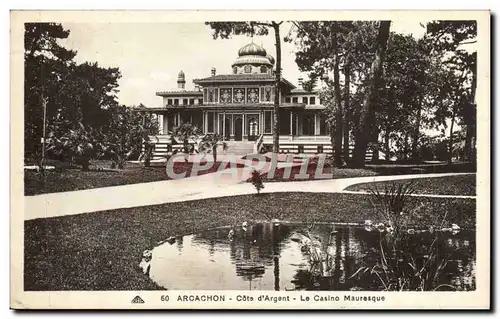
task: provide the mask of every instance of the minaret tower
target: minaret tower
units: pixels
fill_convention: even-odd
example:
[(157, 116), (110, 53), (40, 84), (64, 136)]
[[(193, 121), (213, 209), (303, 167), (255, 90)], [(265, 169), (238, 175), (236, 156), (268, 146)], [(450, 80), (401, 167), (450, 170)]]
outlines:
[(186, 83), (185, 79), (185, 75), (183, 71), (181, 70), (178, 75), (177, 84), (178, 82), (178, 88), (184, 90), (185, 88), (185, 83)]

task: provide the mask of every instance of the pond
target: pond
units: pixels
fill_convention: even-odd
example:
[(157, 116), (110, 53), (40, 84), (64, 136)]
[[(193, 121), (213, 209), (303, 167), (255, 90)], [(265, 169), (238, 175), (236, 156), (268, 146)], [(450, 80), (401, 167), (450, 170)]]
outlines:
[[(366, 229), (362, 226), (330, 224), (307, 225), (296, 223), (259, 223), (243, 227), (223, 227), (202, 231), (191, 235), (172, 237), (150, 250), (145, 251), (140, 265), (146, 275), (158, 285), (167, 289), (182, 290), (384, 290), (381, 282), (373, 275), (366, 273), (353, 276), (361, 266), (372, 266), (379, 257), (381, 243), (386, 233), (373, 229)], [(423, 254), (436, 237), (439, 248), (438, 255), (447, 260), (444, 270), (439, 274), (438, 283), (446, 287), (452, 286), (459, 290), (475, 290), (475, 233), (470, 231), (430, 233), (417, 231), (410, 236), (408, 251), (412, 251), (416, 259), (429, 258)], [(318, 247), (320, 263), (312, 261), (311, 253), (303, 243), (311, 237)]]

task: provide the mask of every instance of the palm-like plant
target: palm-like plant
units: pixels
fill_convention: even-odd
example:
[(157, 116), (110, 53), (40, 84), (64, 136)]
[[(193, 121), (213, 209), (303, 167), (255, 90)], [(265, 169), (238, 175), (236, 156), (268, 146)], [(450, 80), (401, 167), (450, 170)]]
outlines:
[[(409, 199), (414, 192), (414, 182), (410, 180), (408, 183), (393, 183), (389, 185), (385, 185), (383, 191), (376, 189), (369, 189), (372, 196), (371, 200), (374, 207), (378, 211), (380, 216), (385, 219), (386, 223), (396, 231), (399, 231), (402, 226), (407, 223), (412, 211), (406, 206)], [(373, 198), (376, 201), (372, 201)]]
[[(126, 161), (134, 154), (140, 153), (139, 160), (145, 159), (145, 166), (148, 166), (155, 146), (150, 138), (151, 134), (153, 136), (158, 133), (158, 123), (152, 116), (134, 111), (132, 108), (123, 106), (113, 106), (108, 111), (110, 120), (103, 135), (103, 150), (113, 162), (111, 167), (123, 168)], [(141, 155), (141, 147), (144, 147), (143, 153)]]
[(75, 128), (70, 129), (66, 132), (60, 135), (56, 132), (52, 132), (49, 135), (49, 146), (46, 150), (59, 154), (69, 155), (73, 159), (75, 159), (81, 165), (83, 170), (89, 170), (90, 162), (91, 159), (100, 155), (103, 147), (99, 141), (101, 140), (99, 131), (92, 129), (92, 127), (83, 125), (80, 121)]
[[(438, 290), (443, 288), (456, 289), (453, 285), (441, 284), (439, 280), (449, 260), (449, 256), (443, 255), (442, 240), (436, 233), (432, 243), (424, 242), (425, 238), (421, 238), (421, 243), (415, 247), (412, 241), (416, 241), (413, 236), (414, 230), (409, 227), (414, 210), (408, 207), (409, 199), (414, 192), (413, 187), (414, 183), (411, 181), (407, 183), (393, 183), (389, 186), (385, 186), (383, 192), (376, 189), (371, 191), (372, 196), (375, 200), (373, 204), (388, 227), (388, 232), (380, 238), (379, 249), (375, 250), (374, 261), (370, 260), (369, 265), (360, 267), (350, 278), (365, 275), (374, 276), (381, 284), (384, 290), (393, 291), (421, 291)], [(441, 223), (441, 227), (445, 223), (446, 213)], [(435, 225), (430, 225), (433, 230)]]
[(172, 138), (176, 140), (182, 141), (183, 146), (183, 150), (186, 154), (190, 153), (189, 144), (189, 140), (192, 139), (196, 140), (200, 133), (201, 133), (200, 129), (196, 126), (190, 123), (183, 123), (183, 124), (173, 127), (170, 133)]
[(218, 134), (208, 134), (203, 137), (199, 143), (198, 148), (199, 152), (207, 153), (211, 152), (213, 156), (215, 162), (217, 161), (217, 157), (218, 145), (221, 145), (223, 151), (227, 150), (228, 146), (226, 142), (224, 142), (222, 136)]
[[(144, 163), (145, 167), (150, 167), (151, 160), (153, 156), (155, 149), (156, 144), (152, 142), (148, 135), (146, 133), (143, 139), (143, 143), (144, 149), (139, 158), (140, 161), (144, 160)], [(153, 137), (156, 139), (156, 143), (158, 143), (160, 139), (156, 136)]]

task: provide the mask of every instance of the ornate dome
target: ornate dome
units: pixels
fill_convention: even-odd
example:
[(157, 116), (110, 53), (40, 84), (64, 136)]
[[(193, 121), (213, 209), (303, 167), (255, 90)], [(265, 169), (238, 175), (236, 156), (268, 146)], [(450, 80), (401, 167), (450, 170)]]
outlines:
[(272, 66), (272, 64), (266, 57), (255, 55), (249, 55), (245, 56), (241, 56), (236, 59), (236, 61), (231, 65), (234, 66), (238, 66), (250, 64), (255, 65), (265, 65)]
[(274, 63), (274, 58), (267, 54), (266, 50), (262, 47), (252, 42), (252, 43), (248, 44), (241, 48), (238, 52), (238, 57), (232, 65), (233, 67), (238, 66), (253, 65), (258, 67), (264, 65), (271, 67)]
[(185, 75), (183, 71), (181, 70), (178, 74), (178, 79), (185, 79)]
[(274, 65), (275, 61), (274, 57), (270, 56), (272, 55), (267, 54), (266, 57), (268, 59), (270, 63)]
[(238, 54), (241, 58), (243, 56), (254, 55), (259, 56), (266, 57), (267, 53), (265, 49), (262, 47), (252, 42), (252, 43), (246, 45), (240, 49), (239, 48)]

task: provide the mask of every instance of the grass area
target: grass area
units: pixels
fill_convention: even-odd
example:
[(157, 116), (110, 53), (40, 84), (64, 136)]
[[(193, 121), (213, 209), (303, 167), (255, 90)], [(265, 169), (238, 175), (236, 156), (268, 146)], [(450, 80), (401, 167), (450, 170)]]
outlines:
[[(465, 172), (475, 172), (475, 167), (467, 163), (458, 163), (450, 165), (444, 164), (369, 164), (364, 168), (340, 168), (332, 167), (326, 162), (321, 172), (324, 174), (332, 174), (332, 179), (370, 176), (387, 175), (421, 174), (432, 173)], [(273, 178), (268, 178), (268, 173), (262, 174), (263, 182), (275, 182), (298, 181), (311, 180), (315, 179), (317, 167), (315, 161), (307, 164), (306, 174), (309, 174), (308, 178), (297, 178), (302, 166), (296, 166), (292, 168), (289, 175), (286, 174), (286, 168), (281, 168), (277, 169)]]
[[(412, 186), (414, 193), (421, 194), (457, 195), (467, 195), (472, 196), (476, 195), (476, 174), (471, 174), (469, 175), (448, 176), (442, 177), (424, 178), (413, 180)], [(388, 187), (394, 183), (396, 184), (407, 183), (411, 180), (406, 179), (404, 180), (400, 180), (384, 182), (363, 183), (350, 186), (345, 190), (354, 191), (368, 191), (371, 189), (376, 189), (383, 191), (384, 187)]]
[[(56, 165), (56, 169), (52, 170), (46, 170), (45, 175), (45, 182), (36, 170), (25, 170), (24, 175), (24, 179), (25, 195), (32, 195), (48, 193), (71, 191), (96, 188), (150, 182), (161, 181), (170, 179), (166, 172), (165, 165), (159, 166), (145, 167), (140, 164), (127, 163), (124, 169), (118, 170), (110, 170), (110, 161), (95, 161), (89, 171), (83, 171), (79, 168), (62, 163), (53, 163), (48, 165)], [(186, 177), (190, 177), (193, 163), (175, 162), (173, 170), (177, 174), (186, 172)], [(217, 171), (222, 162), (216, 162), (210, 169), (198, 172), (197, 175), (201, 175)]]
[[(300, 178), (301, 166), (296, 166), (289, 168), (290, 172), (291, 173), (287, 173), (287, 168), (282, 168), (276, 169), (274, 176), (271, 178), (268, 177), (268, 173), (263, 174), (262, 178), (264, 182), (277, 182), (296, 181), (313, 180), (319, 178), (315, 178), (316, 174), (317, 167), (317, 163), (311, 163), (307, 165), (306, 174), (309, 176), (306, 178)], [(323, 169), (317, 174), (332, 174), (332, 179), (343, 178), (357, 177), (368, 176), (372, 176), (379, 175), (378, 173), (370, 169), (337, 168), (324, 165)]]
[[(373, 208), (368, 195), (352, 194), (308, 193), (271, 193), (273, 194), (246, 195), (166, 204), (135, 208), (120, 209), (79, 215), (25, 221), (25, 229), (24, 290), (150, 290), (159, 289), (138, 267), (143, 251), (152, 248), (159, 242), (173, 235), (182, 235), (217, 226), (240, 224), (244, 221), (251, 222), (275, 219), (306, 222), (361, 222), (367, 219), (375, 221), (379, 220)], [(413, 222), (416, 226), (427, 226), (439, 220), (446, 212), (448, 223), (457, 223), (464, 229), (475, 230), (476, 200), (429, 198), (409, 198), (409, 205), (414, 206), (418, 215)]]

